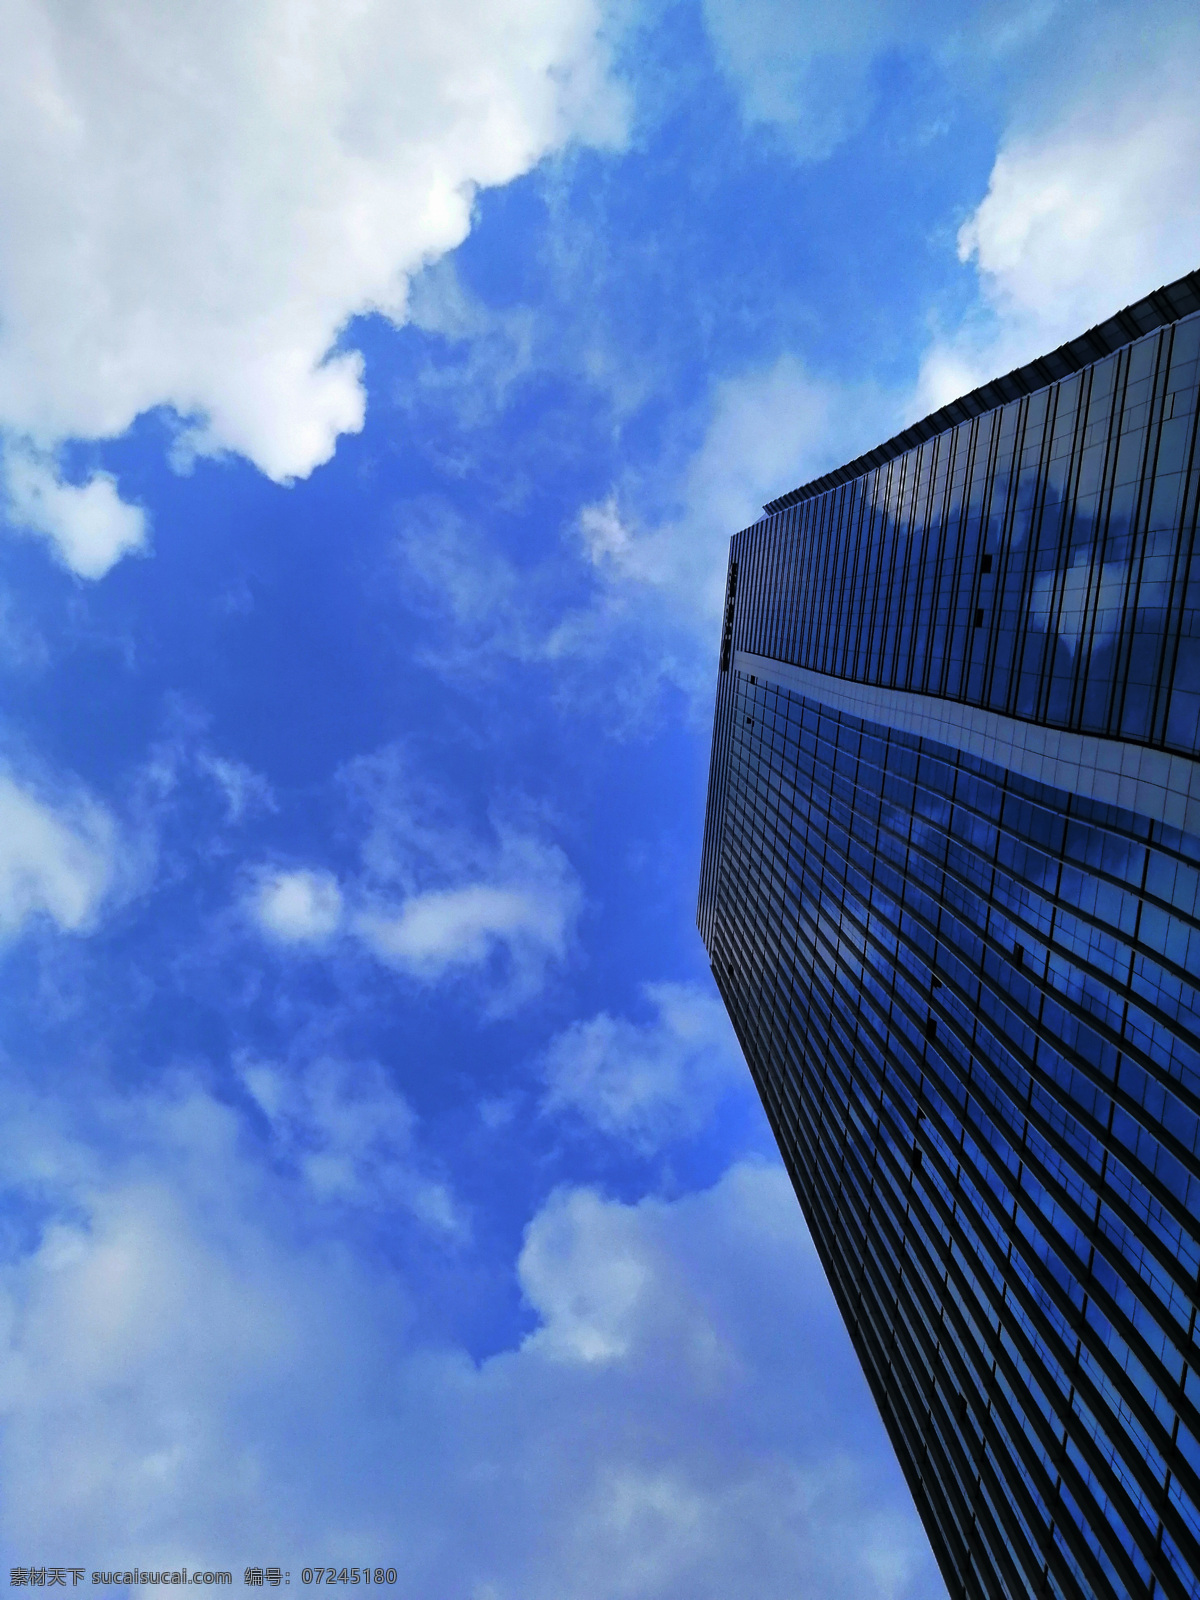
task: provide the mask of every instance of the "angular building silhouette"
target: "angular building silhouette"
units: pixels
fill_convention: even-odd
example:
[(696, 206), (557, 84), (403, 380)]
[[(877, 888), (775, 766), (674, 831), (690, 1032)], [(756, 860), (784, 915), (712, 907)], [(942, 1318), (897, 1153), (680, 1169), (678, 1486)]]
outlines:
[(1200, 1264), (1200, 456), (1196, 442), (1200, 273), (1166, 287), (1050, 355), (966, 396), (858, 460), (777, 500), (731, 543), (699, 905), (699, 929), (834, 1292), (953, 1596), (1200, 1596), (1200, 1378), (1196, 1318)]

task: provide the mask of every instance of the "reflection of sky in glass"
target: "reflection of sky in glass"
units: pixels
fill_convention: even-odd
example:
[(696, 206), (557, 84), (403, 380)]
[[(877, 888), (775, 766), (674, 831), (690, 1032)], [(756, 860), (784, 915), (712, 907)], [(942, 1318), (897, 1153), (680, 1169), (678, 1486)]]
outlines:
[(822, 672), (950, 697), (1073, 730), (1117, 736), (1193, 753), (1200, 724), (1200, 552), (1191, 548), (1198, 481), (1194, 447), (1200, 314), (1135, 342), (1083, 372), (943, 433), (844, 486), (802, 501), (759, 529), (743, 550), (742, 590), (784, 597), (784, 603), (748, 607), (741, 647)]
[(1200, 755), (1200, 550), (1192, 549), (1200, 466), (1194, 459), (1200, 314), (1139, 340), (1072, 377), (946, 431), (851, 482), (801, 501), (734, 539), (739, 585), (731, 671), (719, 691), (717, 763), (727, 761), (723, 819), (710, 833), (700, 917), (718, 977), (861, 1357), (926, 1517), (968, 1592), (1060, 1594), (1200, 1593), (1200, 1386), (1189, 1370), (1200, 1256), (1200, 839), (910, 735), (873, 725), (736, 670), (740, 652), (873, 685), (943, 697), (1045, 725)]
[[(1051, 1550), (1047, 1594), (1144, 1592), (1154, 1571), (1176, 1585), (1200, 1579), (1200, 1474), (1190, 1462), (1196, 1413), (1178, 1407), (1200, 1250), (1196, 1149), (1200, 1138), (1200, 1075), (1191, 1046), (1173, 1033), (1172, 1016), (1196, 1013), (1197, 985), (1170, 930), (1195, 930), (1196, 865), (1180, 836), (1129, 814), (1014, 777), (969, 756), (839, 715), (784, 690), (737, 675), (730, 723), (729, 782), (711, 945), (715, 970), (777, 1126), (811, 1225), (906, 1469), (939, 1487), (928, 1503), (956, 1564), (966, 1572), (962, 1531), (974, 1517), (973, 1570), (1000, 1572), (1014, 1555), (1036, 1588)], [(1007, 1533), (981, 1509), (990, 1501), (1007, 1520)], [(1175, 1493), (1161, 1493), (1169, 1461)], [(1124, 993), (1136, 965), (1140, 991)]]

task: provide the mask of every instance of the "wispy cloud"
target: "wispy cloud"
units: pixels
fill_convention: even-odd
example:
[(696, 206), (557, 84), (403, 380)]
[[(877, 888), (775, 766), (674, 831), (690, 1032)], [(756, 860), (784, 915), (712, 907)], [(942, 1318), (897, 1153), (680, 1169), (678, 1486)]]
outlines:
[[(721, 611), (729, 536), (762, 516), (762, 503), (832, 464), (844, 441), (848, 414), (865, 400), (814, 374), (794, 355), (782, 355), (770, 364), (721, 380), (713, 386), (703, 438), (676, 483), (618, 485), (606, 501), (582, 510), (579, 535), (589, 560), (609, 584), (643, 585), (660, 591), (715, 643), (712, 624)], [(669, 508), (656, 518), (648, 511), (649, 491)]]
[(878, 66), (888, 56), (912, 55), (951, 69), (956, 80), (984, 77), (989, 65), (1039, 33), (1053, 10), (1052, 0), (1024, 0), (1018, 4), (987, 0), (965, 9), (943, 0), (926, 0), (916, 5), (898, 0), (850, 0), (835, 7), (784, 0), (704, 0), (703, 15), (718, 63), (738, 94), (742, 115), (749, 125), (772, 130), (798, 160), (822, 160), (869, 121), (879, 95)]
[(202, 747), (197, 753), (195, 758), (198, 769), (212, 780), (224, 799), (227, 819), (230, 824), (237, 824), (258, 814), (276, 810), (276, 802), (271, 786), (264, 777), (245, 763)]
[(763, 502), (838, 464), (881, 430), (886, 434), (897, 413), (895, 397), (863, 385), (849, 386), (812, 373), (797, 357), (786, 353), (771, 363), (722, 380), (712, 387), (702, 439), (682, 468), (665, 481), (629, 474), (603, 500), (581, 508), (577, 532), (580, 548), (595, 573), (596, 589), (591, 605), (565, 615), (554, 637), (557, 649), (565, 655), (636, 634), (643, 671), (676, 684), (707, 704), (718, 639), (730, 535), (761, 517)]
[(729, 1021), (718, 998), (691, 984), (647, 984), (644, 995), (654, 1011), (650, 1021), (638, 1022), (604, 1013), (570, 1026), (551, 1041), (541, 1062), (546, 1088), (542, 1104), (545, 1113), (565, 1115), (647, 1153), (706, 1125), (722, 1095), (733, 1085), (745, 1083), (745, 1069)]
[(423, 985), (473, 973), (485, 985), (488, 1012), (499, 1015), (520, 1004), (542, 988), (549, 966), (566, 958), (583, 900), (579, 881), (564, 851), (541, 833), (534, 819), (497, 815), (474, 827), (456, 814), (446, 795), (419, 781), (397, 750), (390, 749), (351, 764), (343, 780), (363, 827), (359, 869), (340, 878), (322, 867), (261, 864), (251, 869), (242, 908), (256, 929), (279, 946), (321, 951), (339, 937), (384, 965)]
[(48, 792), (43, 785), (31, 786), (0, 770), (0, 940), (10, 940), (30, 924), (44, 918), (64, 932), (83, 933), (92, 927), (106, 898), (115, 887), (122, 867), (123, 848), (119, 830), (111, 813), (94, 798), (79, 790)]
[(469, 1226), (446, 1181), (436, 1175), (417, 1148), (415, 1113), (379, 1063), (322, 1058), (299, 1067), (248, 1059), (240, 1064), (241, 1079), (271, 1128), (273, 1148), (295, 1165), (317, 1200), (381, 1209), (402, 1207), (440, 1234), (462, 1241)]
[(564, 959), (583, 899), (578, 881), (564, 853), (555, 844), (501, 826), (492, 845), (473, 852), (474, 863), (446, 887), (422, 887), (406, 893), (398, 883), (376, 877), (360, 885), (350, 929), (377, 960), (426, 984), (474, 970), (488, 981), (490, 1010), (500, 1014), (527, 1000), (542, 987), (549, 966)]
[(580, 506), (558, 556), (520, 566), (452, 510), (428, 501), (408, 508), (397, 546), (410, 580), (415, 578), (443, 624), (438, 644), (423, 659), (455, 679), (478, 678), (505, 659), (540, 666), (553, 676), (560, 699), (603, 713), (614, 728), (640, 727), (667, 687), (679, 689), (708, 708), (730, 534), (758, 519), (764, 501), (839, 463), (899, 423), (901, 398), (863, 384), (851, 386), (814, 374), (791, 353), (716, 382), (698, 407), (697, 443), (649, 469), (627, 469), (601, 499)]
[(512, 839), (497, 865), (499, 882), (466, 884), (455, 888), (427, 891), (402, 901), (397, 908), (362, 911), (355, 922), (359, 935), (380, 960), (419, 977), (435, 979), (457, 967), (483, 965), (498, 947), (506, 951), (511, 962), (522, 971), (521, 988), (526, 987), (549, 958), (562, 958), (578, 898), (564, 856), (529, 839)]

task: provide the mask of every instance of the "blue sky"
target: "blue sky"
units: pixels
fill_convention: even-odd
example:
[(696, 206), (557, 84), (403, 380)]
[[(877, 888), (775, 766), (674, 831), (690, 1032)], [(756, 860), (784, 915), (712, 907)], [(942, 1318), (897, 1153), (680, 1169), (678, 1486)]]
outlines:
[(149, 1566), (396, 1565), (397, 1593), (426, 1600), (721, 1600), (736, 1594), (929, 1600), (944, 1593), (710, 981), (693, 918), (726, 541), (762, 503), (1200, 263), (1198, 29), (1189, 7), (1057, 3), (900, 6), (601, 0), (157, 6), (12, 0), (0, 73), (0, 756), (0, 1103), (0, 1536), (7, 1565)]

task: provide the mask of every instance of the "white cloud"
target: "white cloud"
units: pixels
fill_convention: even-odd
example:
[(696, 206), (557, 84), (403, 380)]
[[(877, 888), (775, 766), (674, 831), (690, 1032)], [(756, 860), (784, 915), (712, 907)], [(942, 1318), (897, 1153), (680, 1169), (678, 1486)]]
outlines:
[(84, 933), (93, 925), (99, 908), (115, 882), (119, 861), (119, 840), (114, 820), (100, 804), (83, 795), (50, 798), (39, 794), (0, 771), (0, 941), (16, 936), (30, 920), (47, 917), (63, 932)]
[(531, 837), (505, 832), (484, 880), (412, 893), (397, 904), (384, 891), (355, 918), (354, 930), (378, 959), (424, 981), (435, 981), (460, 968), (484, 966), (500, 953), (509, 971), (505, 1004), (525, 997), (540, 987), (547, 964), (564, 958), (581, 899), (579, 884), (562, 850)]
[(9, 446), (4, 455), (3, 466), (7, 519), (15, 526), (44, 537), (54, 546), (61, 561), (79, 576), (94, 579), (101, 578), (122, 555), (145, 548), (147, 537), (145, 512), (120, 500), (115, 481), (108, 473), (96, 473), (80, 486), (60, 482), (53, 462), (33, 452)]
[(557, 908), (529, 890), (476, 884), (454, 889), (432, 891), (410, 898), (393, 918), (367, 913), (358, 922), (361, 932), (383, 958), (410, 969), (438, 975), (451, 965), (480, 963), (497, 940), (508, 940), (527, 934), (562, 946), (562, 917)]
[(295, 1164), (318, 1199), (380, 1208), (402, 1205), (434, 1230), (455, 1238), (466, 1237), (467, 1223), (445, 1182), (431, 1175), (415, 1150), (416, 1116), (379, 1063), (349, 1063), (324, 1057), (296, 1071), (272, 1062), (245, 1061), (240, 1070), (244, 1084), (270, 1124), (277, 1148)]
[(1065, 44), (1056, 68), (1055, 94), (1042, 97), (1037, 116), (1017, 113), (996, 157), (986, 195), (958, 232), (959, 254), (978, 270), (983, 306), (962, 328), (939, 338), (925, 359), (916, 409), (924, 412), (1058, 345), (1200, 263), (1200, 120), (1194, 87), (1200, 63), (1200, 31), (1193, 12), (1164, 6), (1129, 38), (1126, 14)]
[(263, 869), (248, 900), (248, 910), (260, 929), (270, 937), (286, 944), (313, 944), (325, 942), (337, 932), (342, 918), (342, 894), (336, 879), (329, 872), (307, 869)]
[(785, 1178), (777, 1168), (737, 1167), (705, 1194), (627, 1206), (584, 1190), (558, 1193), (531, 1219), (517, 1274), (539, 1325), (523, 1342), (476, 1363), (459, 1345), (412, 1329), (406, 1279), (347, 1228), (356, 1215), (275, 1174), (256, 1157), (234, 1110), (192, 1086), (145, 1099), (94, 1102), (90, 1128), (38, 1097), (21, 1099), (8, 1084), (0, 1178), (34, 1232), (11, 1236), (0, 1265), (0, 1537), (13, 1564), (47, 1548), (76, 1550), (86, 1564), (135, 1547), (142, 1562), (235, 1568), (259, 1556), (297, 1567), (317, 1548), (398, 1566), (397, 1594), (420, 1600), (453, 1594), (491, 1600), (720, 1600), (745, 1592), (770, 1600), (931, 1600), (944, 1592)]
[(583, 900), (578, 879), (563, 850), (545, 838), (545, 820), (517, 806), (489, 818), (485, 827), (466, 822), (449, 794), (422, 783), (394, 746), (350, 764), (342, 775), (353, 804), (366, 815), (361, 872), (354, 887), (355, 910), (349, 926), (377, 959), (421, 982), (435, 982), (473, 970), (490, 992), (489, 1009), (494, 1015), (511, 1009), (541, 988), (549, 965), (565, 958)]
[(721, 1094), (733, 1084), (749, 1082), (729, 1021), (717, 997), (689, 984), (647, 984), (644, 994), (657, 1013), (649, 1023), (637, 1023), (605, 1013), (569, 1026), (550, 1043), (542, 1064), (547, 1087), (542, 1107), (549, 1113), (572, 1113), (601, 1132), (624, 1139), (645, 1152), (656, 1149), (672, 1138), (694, 1132), (706, 1122)]
[[(622, 100), (608, 79), (602, 13), (596, 0), (459, 0), (440, 4), (369, 0), (357, 6), (319, 7), (297, 0), (162, 7), (143, 0), (65, 6), (58, 0), (17, 0), (7, 11), (0, 90), (0, 425), (48, 453), (64, 438), (113, 438), (149, 407), (170, 406), (187, 423), (181, 451), (236, 451), (279, 482), (307, 473), (331, 455), (339, 434), (361, 428), (365, 403), (360, 356), (336, 348), (347, 319), (363, 311), (404, 319), (408, 276), (467, 236), (476, 188), (506, 183), (571, 138), (605, 142), (621, 137)], [(74, 569), (92, 576), (141, 538), (140, 513), (118, 506), (101, 478), (84, 498), (57, 496), (43, 483), (41, 518)]]

